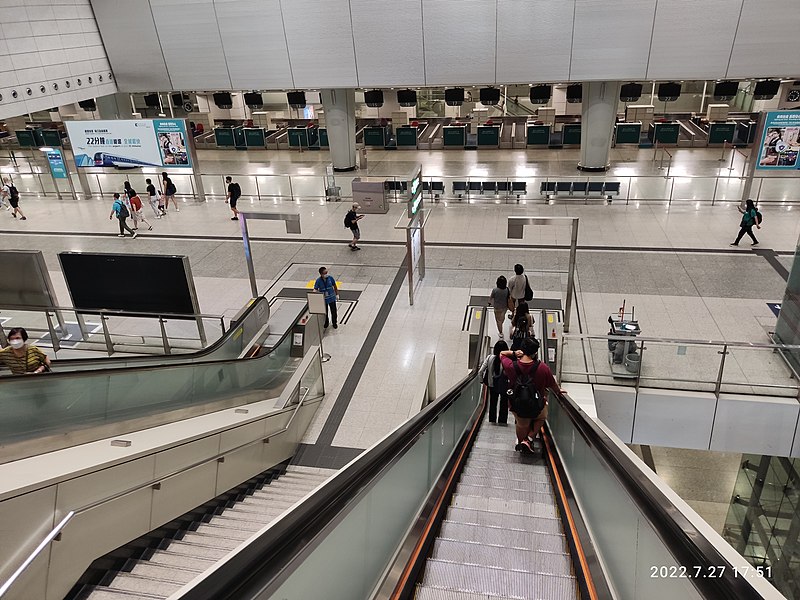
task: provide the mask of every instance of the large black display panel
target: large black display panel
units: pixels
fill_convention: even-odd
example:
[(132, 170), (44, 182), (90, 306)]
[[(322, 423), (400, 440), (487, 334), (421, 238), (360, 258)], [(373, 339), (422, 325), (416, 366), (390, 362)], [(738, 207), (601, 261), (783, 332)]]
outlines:
[[(782, 303), (775, 331), (776, 342), (791, 345), (800, 345), (800, 246), (798, 246)], [(800, 353), (796, 350), (789, 350), (784, 353), (787, 359), (795, 370), (800, 373)]]
[(59, 258), (63, 273), (75, 307), (87, 310), (106, 309), (163, 314), (168, 313), (189, 315), (197, 313), (196, 299), (187, 257), (150, 255), (61, 252)]

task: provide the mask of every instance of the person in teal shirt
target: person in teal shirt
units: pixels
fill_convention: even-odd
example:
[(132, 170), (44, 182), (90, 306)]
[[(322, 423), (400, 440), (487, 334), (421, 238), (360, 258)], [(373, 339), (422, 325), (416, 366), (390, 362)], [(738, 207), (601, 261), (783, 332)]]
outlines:
[(335, 279), (329, 275), (326, 267), (319, 267), (320, 276), (316, 280), (314, 286), (315, 291), (323, 293), (326, 306), (326, 314), (324, 326), (326, 329), (329, 325), (328, 313), (330, 313), (330, 318), (334, 329), (338, 329), (337, 316), (337, 308), (336, 304), (339, 292)]
[(741, 207), (737, 207), (739, 211), (743, 216), (740, 223), (740, 230), (736, 239), (730, 246), (738, 246), (739, 242), (746, 233), (752, 240), (752, 246), (758, 245), (759, 243), (752, 230), (754, 225), (760, 230), (760, 225), (757, 210), (752, 199), (748, 199), (744, 211)]

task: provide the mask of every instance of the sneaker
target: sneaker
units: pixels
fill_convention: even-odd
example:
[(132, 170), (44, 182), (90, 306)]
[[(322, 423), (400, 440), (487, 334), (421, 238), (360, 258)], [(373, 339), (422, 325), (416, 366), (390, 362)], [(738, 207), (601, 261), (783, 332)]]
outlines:
[(517, 452), (521, 452), (522, 450), (523, 444), (520, 442), (515, 445), (515, 451)]
[(22, 215), (21, 220), (27, 220), (27, 219), (24, 215), (23, 217)]
[(132, 236), (132, 239), (135, 239), (136, 238), (138, 234), (135, 231)]
[(180, 212), (180, 210), (178, 206), (177, 207), (177, 203), (175, 206), (175, 210), (176, 212)]
[(504, 339), (504, 335), (503, 333), (499, 333), (499, 339), (502, 340)]
[(750, 245), (752, 246), (758, 246), (759, 244), (759, 242), (755, 242)]
[(12, 217), (16, 219), (17, 218), (15, 213), (12, 213)]
[(237, 218), (239, 217), (233, 217), (229, 220), (236, 221), (240, 220)]
[(326, 323), (324, 325), (324, 329), (327, 329), (329, 325), (330, 324)]
[(118, 234), (117, 237), (123, 237), (121, 238), (127, 237), (123, 234)]
[(151, 226), (150, 226), (148, 227), (148, 231), (150, 231), (154, 228)]
[(160, 214), (156, 215), (157, 220), (158, 219), (160, 219), (163, 217), (161, 216), (163, 215)]
[(355, 246), (354, 245), (351, 249), (354, 251), (362, 250), (361, 249), (361, 247)]
[(520, 446), (520, 452), (524, 455), (531, 455), (535, 452), (534, 451), (531, 446), (529, 441), (527, 439), (517, 445)]
[(334, 329), (338, 329), (338, 324), (334, 323), (333, 326)]
[(730, 243), (732, 244), (728, 244), (731, 246), (738, 246), (738, 243)]

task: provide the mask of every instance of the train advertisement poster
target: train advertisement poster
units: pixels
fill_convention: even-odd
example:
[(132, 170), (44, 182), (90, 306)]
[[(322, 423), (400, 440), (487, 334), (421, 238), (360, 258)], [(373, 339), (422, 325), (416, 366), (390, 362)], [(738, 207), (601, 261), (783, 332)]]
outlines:
[(141, 119), (137, 120), (114, 120), (66, 121), (66, 126), (77, 167), (129, 167), (174, 167), (191, 168), (185, 120), (180, 119)]
[(772, 111), (766, 113), (763, 134), (758, 151), (758, 159), (757, 168), (773, 170), (795, 170), (800, 169), (800, 162), (798, 158), (800, 151), (800, 111)]

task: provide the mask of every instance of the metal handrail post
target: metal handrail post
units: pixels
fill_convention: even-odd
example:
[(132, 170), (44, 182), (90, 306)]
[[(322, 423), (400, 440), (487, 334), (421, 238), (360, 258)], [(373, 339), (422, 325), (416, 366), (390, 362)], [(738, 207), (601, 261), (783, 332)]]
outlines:
[(261, 200), (260, 189), (259, 190), (258, 180), (258, 176), (254, 176), (255, 181), (255, 185), (257, 193), (257, 197), (260, 203)]
[(672, 178), (672, 182), (670, 192), (668, 204), (668, 206), (671, 206), (671, 203), (673, 199), (674, 191), (675, 180), (676, 179)]
[(715, 389), (714, 393), (716, 398), (719, 399), (724, 368), (725, 364), (725, 360), (728, 353), (727, 347), (728, 348), (727, 344), (724, 344), (721, 352), (717, 352), (722, 355), (721, 356), (720, 364), (717, 379), (715, 385)]
[(573, 218), (571, 226), (571, 237), (567, 289), (567, 293), (565, 307), (564, 326), (563, 331), (568, 333), (569, 329), (572, 303), (575, 295), (575, 285), (574, 276), (576, 265), (576, 254), (577, 246), (579, 218)]
[(672, 156), (670, 153), (669, 157), (670, 156), (665, 177), (666, 178), (668, 179), (670, 177), (670, 173), (672, 161)]
[(731, 157), (730, 164), (728, 168), (729, 172), (734, 170), (734, 162), (736, 151), (732, 144), (731, 146)]
[(114, 351), (113, 343), (111, 339), (106, 321), (107, 321), (107, 317), (102, 314), (100, 316), (101, 320), (101, 324), (106, 345), (109, 356), (113, 355)]
[(46, 318), (49, 332), (50, 333), (51, 341), (54, 351), (57, 352), (60, 350), (60, 341), (58, 337), (54, 328), (50, 311), (45, 311)]
[(292, 183), (292, 179), (291, 175), (288, 176), (290, 193), (290, 197), (294, 202), (294, 196)]
[(719, 179), (719, 177), (715, 177), (715, 185), (714, 190), (712, 195), (712, 199), (711, 206), (715, 206), (715, 200), (718, 187)]
[(727, 141), (723, 141), (722, 150), (722, 152), (719, 159), (717, 160), (720, 162), (724, 162), (725, 158), (725, 150), (727, 146)]
[(161, 317), (159, 317), (159, 323), (162, 339), (163, 348), (166, 355), (171, 355), (171, 349), (169, 343), (165, 325), (166, 321)]

